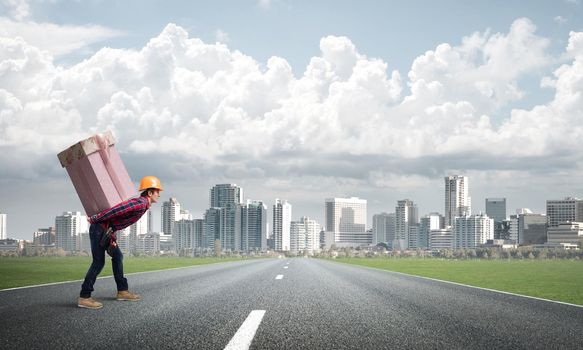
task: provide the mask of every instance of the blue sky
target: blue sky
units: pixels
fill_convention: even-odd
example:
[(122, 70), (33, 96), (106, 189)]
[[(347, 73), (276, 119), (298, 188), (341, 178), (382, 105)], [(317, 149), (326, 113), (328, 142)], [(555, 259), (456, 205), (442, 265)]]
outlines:
[(454, 173), (469, 174), (474, 210), (483, 210), (484, 197), (508, 197), (509, 214), (521, 206), (544, 212), (545, 200), (571, 195), (583, 197), (583, 187), (575, 179), (582, 174), (582, 157), (576, 150), (578, 137), (582, 136), (580, 84), (583, 22), (582, 1), (284, 1), (0, 1), (0, 112), (1, 189), (0, 210), (9, 214), (8, 229), (13, 237), (30, 239), (33, 229), (52, 225), (54, 216), (65, 210), (81, 210), (70, 182), (56, 160), (56, 153), (79, 139), (110, 128), (120, 140), (118, 146), (134, 182), (147, 173), (158, 175), (167, 183), (167, 195), (175, 197), (198, 218), (208, 203), (208, 189), (216, 183), (235, 182), (244, 187), (247, 198), (264, 200), (270, 208), (275, 198), (289, 199), (294, 207), (293, 218), (308, 215), (323, 223), (323, 198), (335, 196), (359, 196), (369, 200), (369, 217), (376, 212), (393, 210), (397, 200), (408, 198), (419, 204), (420, 214), (443, 210), (443, 176)]

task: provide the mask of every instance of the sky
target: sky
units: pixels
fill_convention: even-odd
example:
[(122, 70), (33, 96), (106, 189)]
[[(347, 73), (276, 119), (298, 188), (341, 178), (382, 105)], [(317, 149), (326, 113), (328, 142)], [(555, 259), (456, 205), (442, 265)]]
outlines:
[[(198, 219), (208, 206), (209, 189), (217, 183), (235, 183), (243, 188), (245, 199), (265, 201), (270, 213), (276, 197), (292, 203), (294, 221), (306, 215), (324, 223), (324, 198), (357, 196), (368, 200), (369, 227), (374, 213), (393, 212), (398, 199), (411, 199), (419, 206), (419, 213), (444, 212), (444, 175), (468, 175), (473, 212), (483, 211), (485, 198), (507, 197), (508, 215), (521, 207), (544, 213), (547, 200), (570, 196), (583, 197), (583, 34), (583, 4), (582, 0), (528, 1), (293, 1), (289, 0), (191, 1), (118, 1), (0, 0), (0, 212), (8, 214), (8, 237), (31, 240), (34, 230), (54, 225), (54, 217), (65, 211), (83, 211), (67, 173), (55, 156), (69, 146), (96, 133), (111, 130), (118, 140), (116, 146), (135, 184), (145, 175), (157, 175), (164, 185), (163, 200), (173, 196)], [(153, 209), (158, 230), (160, 205)]]

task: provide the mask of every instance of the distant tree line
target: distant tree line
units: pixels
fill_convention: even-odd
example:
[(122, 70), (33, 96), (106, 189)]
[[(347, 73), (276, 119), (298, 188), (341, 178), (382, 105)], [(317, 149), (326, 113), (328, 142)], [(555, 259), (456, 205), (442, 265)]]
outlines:
[(536, 248), (525, 246), (512, 249), (490, 248), (460, 249), (445, 249), (437, 251), (428, 251), (419, 249), (415, 250), (401, 251), (394, 251), (388, 250), (383, 247), (376, 247), (372, 249), (362, 248), (342, 248), (326, 250), (314, 255), (315, 257), (366, 258), (433, 258), (459, 260), (488, 259), (489, 260), (543, 260), (562, 259), (583, 260), (583, 250), (569, 250), (557, 248)]

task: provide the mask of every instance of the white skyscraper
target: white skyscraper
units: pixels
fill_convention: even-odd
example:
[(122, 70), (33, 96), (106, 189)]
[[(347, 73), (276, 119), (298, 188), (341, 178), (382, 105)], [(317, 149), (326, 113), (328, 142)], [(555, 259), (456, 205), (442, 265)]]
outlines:
[(420, 226), (418, 244), (418, 248), (428, 248), (430, 239), (430, 232), (433, 230), (439, 230), (444, 228), (444, 217), (438, 213), (431, 213), (420, 219)]
[(176, 221), (180, 220), (181, 212), (181, 207), (179, 203), (176, 198), (172, 197), (167, 201), (163, 202), (161, 214), (162, 218), (162, 232), (167, 235), (172, 235), (174, 225)]
[(453, 249), (455, 245), (454, 240), (453, 234), (450, 226), (449, 228), (437, 229), (433, 229), (429, 231), (429, 249), (435, 251), (445, 249)]
[(509, 225), (508, 234), (508, 239), (513, 243), (518, 243), (519, 241), (519, 220), (518, 215), (511, 215), (508, 221)]
[(284, 200), (276, 199), (273, 208), (273, 228), (275, 244), (275, 251), (290, 251), (291, 247), (290, 237), (291, 229), (292, 205)]
[(373, 227), (372, 244), (376, 245), (380, 243), (385, 243), (390, 242), (391, 245), (394, 239), (395, 227), (395, 214), (383, 213), (373, 215)]
[(458, 217), (455, 219), (454, 232), (455, 248), (475, 248), (482, 244), (486, 243), (487, 240), (494, 238), (494, 221), (485, 214), (479, 214), (470, 216)]
[(7, 214), (1, 213), (0, 214), (0, 239), (7, 239)]
[(184, 209), (180, 209), (180, 213), (178, 221), (179, 220), (193, 220), (192, 214), (191, 214), (189, 210)]
[(80, 250), (82, 246), (81, 235), (88, 232), (89, 227), (86, 216), (81, 214), (80, 212), (65, 212), (60, 216), (56, 216), (55, 221), (55, 233), (56, 247), (61, 248), (66, 251), (75, 251)]
[(197, 236), (197, 221), (195, 220), (181, 219), (175, 223), (175, 228), (173, 236), (175, 248), (175, 250), (178, 254), (182, 254), (188, 256), (192, 256), (196, 248), (198, 248), (197, 243), (198, 239)]
[[(409, 248), (410, 242), (413, 248), (417, 248), (417, 240), (418, 230), (416, 226), (419, 222), (418, 215), (418, 207), (409, 199), (399, 200), (395, 212), (396, 219), (395, 222), (396, 229), (395, 230), (395, 238), (393, 242), (393, 249), (400, 250), (404, 250)], [(414, 232), (414, 237), (410, 237), (410, 231)]]
[(303, 217), (298, 221), (291, 221), (291, 230), (290, 238), (291, 244), (291, 252), (297, 254), (306, 253), (311, 254), (320, 251), (320, 238), (321, 226), (316, 221), (307, 217)]
[(445, 226), (453, 226), (455, 222), (455, 217), (471, 216), (471, 198), (469, 195), (468, 176), (453, 175), (455, 176), (445, 176)]
[(356, 197), (349, 198), (325, 198), (326, 241), (325, 246), (329, 249), (333, 243), (338, 247), (354, 247), (362, 245), (367, 245), (372, 243), (372, 233), (366, 233), (367, 215), (367, 201)]

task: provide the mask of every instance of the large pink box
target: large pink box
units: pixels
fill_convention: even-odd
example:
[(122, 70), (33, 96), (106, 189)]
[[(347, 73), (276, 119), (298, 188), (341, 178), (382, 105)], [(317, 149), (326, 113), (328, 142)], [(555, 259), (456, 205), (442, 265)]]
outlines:
[(75, 144), (58, 154), (61, 165), (67, 170), (87, 215), (91, 216), (109, 208), (137, 194), (136, 190), (124, 165), (114, 145), (115, 141), (111, 131), (92, 136)]

